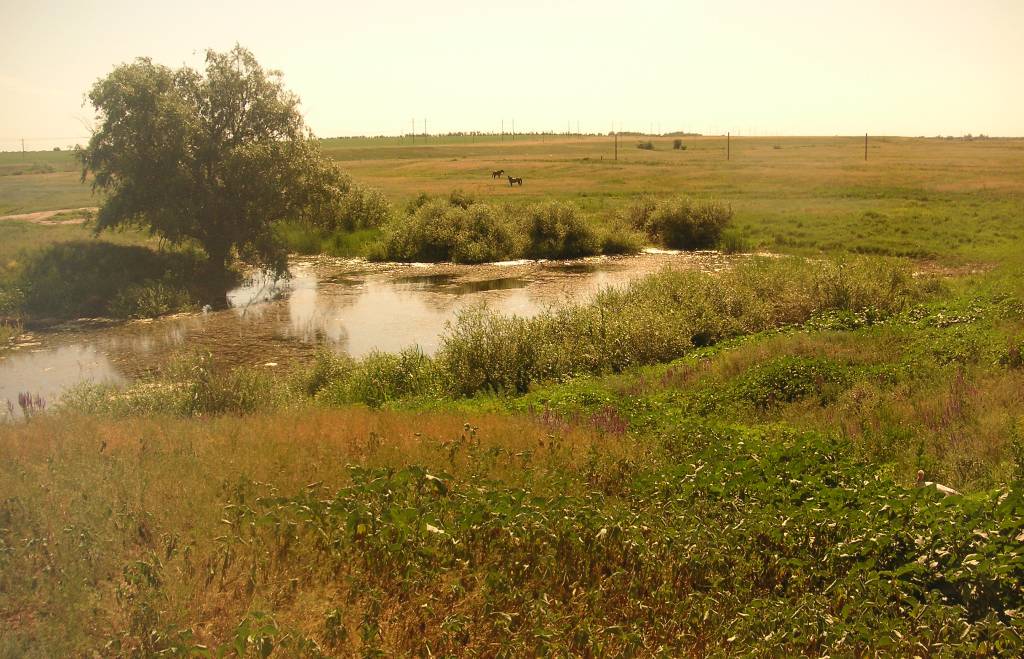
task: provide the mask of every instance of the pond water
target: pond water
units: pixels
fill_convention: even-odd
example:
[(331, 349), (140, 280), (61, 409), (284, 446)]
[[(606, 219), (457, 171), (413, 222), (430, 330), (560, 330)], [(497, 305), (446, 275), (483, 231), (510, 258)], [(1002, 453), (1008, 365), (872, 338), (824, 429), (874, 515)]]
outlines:
[(321, 345), (359, 357), (375, 350), (394, 351), (416, 344), (430, 354), (437, 349), (446, 323), (467, 305), (484, 304), (500, 313), (531, 316), (553, 305), (583, 301), (604, 287), (620, 285), (663, 268), (718, 270), (728, 266), (729, 258), (713, 252), (685, 253), (655, 252), (626, 257), (598, 257), (568, 262), (522, 261), (474, 266), (411, 264), (374, 264), (359, 260), (300, 258), (291, 263), (292, 278), (280, 282), (258, 275), (226, 295), (226, 308), (139, 321), (121, 322), (85, 320), (21, 336), (15, 347), (0, 351), (0, 405), (26, 391), (53, 403), (64, 388), (84, 381), (123, 383), (158, 370), (169, 358), (186, 351), (208, 351), (215, 362), (225, 365), (247, 365), (283, 369), (309, 358)]

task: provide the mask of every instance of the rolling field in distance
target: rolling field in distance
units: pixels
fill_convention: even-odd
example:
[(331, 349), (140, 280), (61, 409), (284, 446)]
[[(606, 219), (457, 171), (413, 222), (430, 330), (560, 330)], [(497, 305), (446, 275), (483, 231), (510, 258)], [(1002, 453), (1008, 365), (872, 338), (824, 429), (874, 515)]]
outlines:
[[(445, 193), (458, 187), (486, 201), (524, 203), (553, 199), (572, 201), (592, 215), (610, 215), (636, 195), (665, 196), (678, 193), (712, 196), (732, 205), (736, 229), (756, 247), (778, 252), (802, 254), (854, 252), (962, 262), (987, 261), (1012, 256), (1024, 226), (1024, 139), (995, 139), (970, 141), (908, 138), (869, 138), (868, 161), (864, 161), (863, 137), (732, 137), (728, 162), (724, 137), (684, 137), (685, 150), (673, 150), (671, 137), (620, 136), (617, 162), (609, 136), (504, 136), (421, 138), (335, 138), (322, 140), (323, 150), (358, 181), (380, 189), (398, 209), (420, 192)], [(97, 204), (88, 186), (81, 183), (71, 152), (0, 153), (0, 215)], [(525, 186), (513, 188), (489, 175), (495, 168), (525, 179)], [(655, 148), (641, 151), (636, 144), (650, 140)]]

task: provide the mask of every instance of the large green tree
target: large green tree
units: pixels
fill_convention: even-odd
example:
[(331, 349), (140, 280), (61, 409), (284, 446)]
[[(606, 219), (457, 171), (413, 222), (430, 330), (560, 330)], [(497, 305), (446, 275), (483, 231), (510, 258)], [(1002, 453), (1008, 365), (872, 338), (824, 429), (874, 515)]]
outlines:
[(275, 237), (274, 224), (283, 219), (309, 220), (331, 211), (350, 184), (321, 153), (298, 109), (298, 98), (284, 88), (280, 72), (264, 70), (249, 51), (237, 45), (226, 54), (207, 50), (205, 74), (188, 67), (173, 70), (144, 58), (120, 66), (94, 84), (87, 97), (97, 111), (97, 125), (87, 147), (79, 151), (84, 180), (93, 176), (93, 189), (103, 194), (95, 230), (137, 224), (174, 243), (194, 239), (205, 249), (214, 268), (227, 269), (235, 253), (252, 263), (283, 271), (286, 266), (285, 250)]

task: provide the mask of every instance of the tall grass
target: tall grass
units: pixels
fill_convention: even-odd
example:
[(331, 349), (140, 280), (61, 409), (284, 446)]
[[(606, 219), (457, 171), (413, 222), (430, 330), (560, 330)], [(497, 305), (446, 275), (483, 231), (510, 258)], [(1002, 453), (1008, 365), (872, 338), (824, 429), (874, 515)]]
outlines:
[(913, 277), (903, 265), (875, 259), (857, 259), (841, 262), (756, 258), (719, 274), (670, 271), (650, 276), (621, 289), (606, 289), (591, 302), (553, 309), (529, 319), (497, 314), (479, 306), (463, 310), (445, 330), (438, 353), (432, 358), (413, 348), (396, 355), (376, 353), (357, 361), (323, 352), (293, 380), (271, 378), (271, 374), (244, 368), (221, 376), (204, 362), (184, 365), (155, 385), (138, 387), (117, 395), (87, 387), (65, 402), (74, 409), (105, 409), (118, 415), (162, 411), (179, 414), (204, 414), (224, 411), (241, 412), (268, 409), (311, 395), (328, 404), (362, 403), (379, 407), (402, 399), (464, 397), (482, 393), (519, 394), (542, 382), (620, 371), (637, 366), (671, 361), (698, 349), (731, 338), (804, 322), (828, 312), (853, 314), (867, 322), (876, 322), (904, 310), (936, 291), (933, 281)]

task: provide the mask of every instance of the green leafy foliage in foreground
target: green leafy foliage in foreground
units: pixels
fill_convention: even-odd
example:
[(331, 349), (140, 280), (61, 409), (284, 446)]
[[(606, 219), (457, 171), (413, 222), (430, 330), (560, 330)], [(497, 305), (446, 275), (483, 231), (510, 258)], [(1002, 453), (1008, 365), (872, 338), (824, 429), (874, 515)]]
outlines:
[[(226, 530), (212, 556), (201, 558), (210, 570), (208, 581), (225, 587), (244, 575), (256, 611), (295, 606), (290, 595), (268, 595), (282, 582), (312, 597), (341, 588), (339, 608), (323, 603), (322, 624), (299, 630), (269, 624), (250, 644), (328, 653), (333, 651), (495, 654), (571, 654), (704, 653), (713, 648), (784, 653), (1018, 653), (1024, 646), (1024, 490), (1021, 483), (976, 498), (945, 498), (933, 489), (903, 490), (848, 456), (840, 444), (817, 436), (696, 423), (659, 434), (661, 457), (647, 467), (626, 463), (600, 470), (596, 461), (574, 473), (533, 477), (565, 479), (563, 495), (540, 486), (514, 486), (484, 477), (488, 464), (521, 460), (497, 448), (483, 450), (472, 433), (444, 446), (456, 475), (415, 466), (350, 469), (351, 484), (332, 494), (314, 484), (299, 493), (280, 494), (264, 488), (223, 508)], [(127, 569), (126, 598), (159, 632), (139, 640), (146, 651), (193, 651), (194, 628), (174, 629), (158, 613), (163, 580), (180, 569), (181, 559), (152, 557)]]

